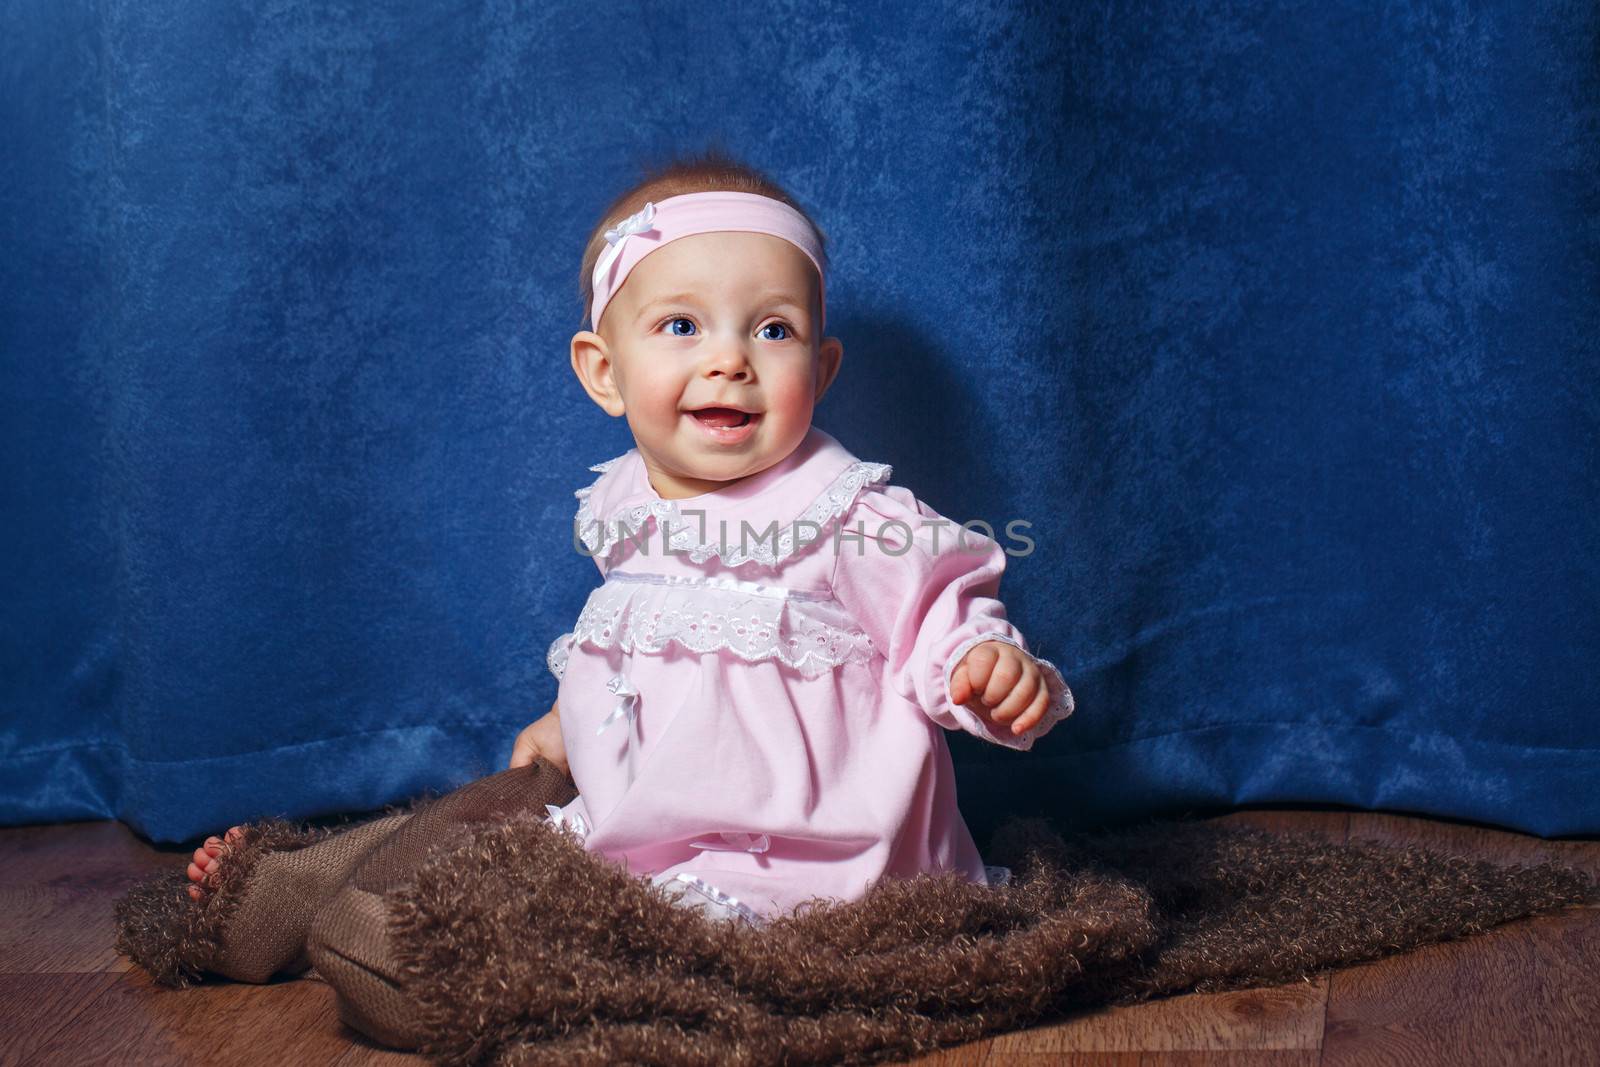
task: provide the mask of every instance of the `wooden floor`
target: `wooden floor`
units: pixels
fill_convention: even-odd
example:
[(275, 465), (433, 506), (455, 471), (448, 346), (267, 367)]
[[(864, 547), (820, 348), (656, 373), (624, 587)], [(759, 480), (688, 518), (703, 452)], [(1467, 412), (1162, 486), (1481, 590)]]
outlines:
[[(1447, 1064), (1452, 1065), (1600, 1065), (1600, 908), (1572, 908), (1303, 983), (1227, 994), (1193, 995), (1094, 1013), (921, 1058), (924, 1067), (986, 1064), (1185, 1065)], [(111, 903), (127, 886), (153, 871), (183, 865), (188, 850), (154, 848), (114, 821), (0, 830), (0, 1064), (417, 1064), (421, 1059), (373, 1047), (337, 1021), (330, 988), (311, 978), (258, 987), (222, 983), (176, 992), (157, 987), (112, 951)], [(1509, 863), (1554, 859), (1600, 874), (1600, 840), (1553, 841), (1457, 823), (1345, 811), (1249, 810), (1225, 814), (1216, 821), (1321, 832), (1337, 840), (1368, 838), (1419, 844)]]

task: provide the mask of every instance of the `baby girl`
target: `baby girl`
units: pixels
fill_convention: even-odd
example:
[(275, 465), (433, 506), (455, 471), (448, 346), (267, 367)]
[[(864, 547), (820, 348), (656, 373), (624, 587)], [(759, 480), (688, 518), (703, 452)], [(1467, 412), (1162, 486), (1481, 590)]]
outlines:
[[(512, 769), (542, 761), (578, 787), (568, 804), (546, 804), (549, 821), (577, 835), (586, 847), (665, 887), (675, 904), (758, 925), (815, 896), (855, 900), (879, 879), (953, 870), (983, 885), (1010, 873), (984, 864), (957, 807), (953, 768), (942, 730), (955, 728), (1021, 751), (1073, 711), (1073, 695), (1053, 664), (1032, 656), (996, 596), (1006, 555), (995, 541), (947, 520), (890, 480), (890, 466), (861, 460), (811, 422), (815, 406), (840, 371), (842, 342), (826, 335), (824, 237), (786, 193), (756, 172), (721, 160), (671, 168), (620, 196), (590, 239), (583, 269), (590, 325), (571, 339), (571, 363), (586, 393), (610, 415), (625, 417), (637, 447), (592, 468), (600, 476), (579, 491), (573, 544), (604, 576), (569, 631), (550, 644), (547, 663), (560, 681), (556, 706), (516, 738)], [(188, 870), (190, 895), (203, 902), (250, 843), (242, 827), (199, 848)], [(358, 850), (347, 834), (338, 863), (307, 849), (301, 862), (331, 888), (360, 853), (392, 831), (376, 824)], [(498, 781), (459, 794), (515, 805)], [(299, 932), (283, 938), (283, 954), (297, 950)], [(282, 922), (263, 905), (261, 926)], [(263, 954), (262, 974), (280, 962)]]
[(981, 884), (1009, 875), (986, 867), (957, 808), (953, 766), (941, 731), (955, 728), (1022, 751), (1074, 709), (1071, 692), (1053, 664), (1032, 656), (996, 596), (1006, 555), (995, 541), (948, 521), (890, 479), (890, 466), (861, 460), (812, 422), (814, 407), (839, 373), (843, 347), (825, 332), (825, 255), (822, 234), (784, 192), (754, 172), (711, 175), (687, 169), (655, 178), (619, 197), (584, 257), (590, 329), (573, 336), (570, 362), (585, 391), (608, 415), (626, 417), (636, 447), (593, 468), (600, 476), (579, 491), (573, 543), (604, 576), (569, 631), (549, 646), (548, 665), (560, 681), (556, 707), (518, 736), (512, 767), (541, 757), (569, 770), (580, 795), (549, 815), (599, 852), (709, 914), (761, 923), (814, 896), (856, 899), (881, 877), (954, 870)]

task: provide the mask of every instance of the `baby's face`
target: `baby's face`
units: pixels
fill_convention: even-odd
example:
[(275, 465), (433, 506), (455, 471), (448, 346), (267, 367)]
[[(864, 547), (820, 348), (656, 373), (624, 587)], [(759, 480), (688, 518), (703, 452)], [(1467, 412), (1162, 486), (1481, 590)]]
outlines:
[(572, 338), (572, 365), (592, 398), (612, 415), (625, 415), (656, 492), (666, 499), (698, 495), (770, 467), (792, 453), (810, 429), (814, 406), (836, 374), (843, 349), (838, 339), (818, 336), (819, 284), (815, 268), (805, 254), (789, 242), (767, 234), (729, 231), (697, 234), (669, 242), (640, 261), (605, 308), (598, 332), (582, 331)]

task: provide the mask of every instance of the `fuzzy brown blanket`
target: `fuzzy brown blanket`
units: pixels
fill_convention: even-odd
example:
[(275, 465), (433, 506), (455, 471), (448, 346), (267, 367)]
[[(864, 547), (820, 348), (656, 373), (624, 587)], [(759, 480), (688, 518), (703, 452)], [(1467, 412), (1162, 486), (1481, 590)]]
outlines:
[[(856, 902), (816, 901), (760, 928), (708, 919), (544, 822), (542, 811), (519, 812), (476, 825), (450, 846), (433, 850), (399, 886), (383, 893), (394, 965), (422, 1051), (448, 1064), (833, 1064), (898, 1059), (1054, 1020), (1078, 1010), (1181, 993), (1280, 984), (1567, 905), (1600, 900), (1600, 885), (1581, 871), (1553, 864), (1503, 866), (1417, 848), (1184, 821), (1155, 821), (1098, 833), (1059, 833), (1043, 819), (1013, 817), (998, 830), (984, 858), (1013, 869), (1009, 885), (979, 886), (952, 875), (881, 881)], [(216, 931), (176, 890), (181, 874), (140, 887), (119, 904), (120, 947), (167, 984), (185, 985), (207, 965), (193, 945)]]
[(393, 921), (409, 988), (421, 1008), (426, 1051), (452, 1064), (822, 1064), (901, 1058), (1058, 1018), (1082, 1008), (1181, 993), (1277, 984), (1600, 896), (1586, 873), (1557, 865), (1509, 866), (1372, 842), (1334, 843), (1317, 836), (1169, 820), (1089, 835), (1059, 834), (1044, 820), (1012, 817), (995, 836), (985, 859), (1014, 868), (1010, 885), (981, 887), (953, 875), (880, 882), (858, 902), (818, 902), (760, 929), (712, 921), (668, 903), (644, 881), (594, 856), (537, 818), (523, 817), (478, 831), (469, 843), (424, 865), (415, 883), (391, 894)]

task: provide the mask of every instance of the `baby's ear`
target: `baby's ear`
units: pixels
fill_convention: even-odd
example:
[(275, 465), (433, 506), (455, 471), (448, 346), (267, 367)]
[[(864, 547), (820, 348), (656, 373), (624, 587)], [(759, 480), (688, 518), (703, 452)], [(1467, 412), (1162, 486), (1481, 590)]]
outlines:
[(817, 375), (817, 388), (814, 400), (819, 401), (835, 379), (840, 368), (843, 352), (842, 342), (837, 337), (824, 337), (819, 348)]
[(624, 415), (625, 407), (615, 379), (614, 370), (607, 345), (603, 337), (593, 331), (580, 331), (573, 336), (571, 343), (571, 363), (575, 374), (591, 399), (612, 417)]

